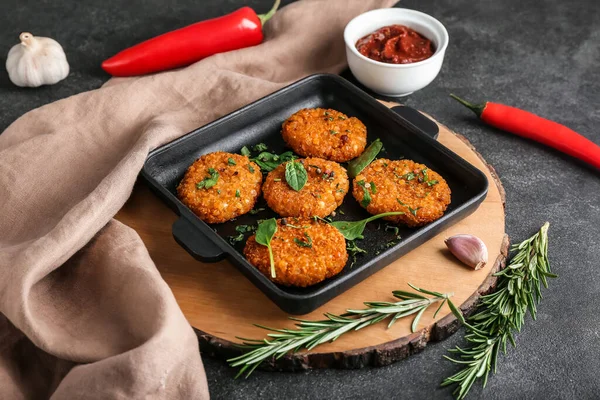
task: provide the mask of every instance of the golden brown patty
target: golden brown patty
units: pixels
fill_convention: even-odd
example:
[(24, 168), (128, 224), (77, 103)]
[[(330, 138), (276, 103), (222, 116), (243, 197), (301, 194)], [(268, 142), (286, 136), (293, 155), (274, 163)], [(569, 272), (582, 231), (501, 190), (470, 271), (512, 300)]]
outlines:
[(263, 185), (263, 193), (269, 207), (282, 216), (305, 217), (319, 216), (326, 217), (340, 205), (349, 189), (349, 181), (346, 171), (338, 163), (317, 158), (309, 158), (297, 160), (303, 164), (307, 172), (308, 178), (306, 184), (300, 191), (296, 191), (287, 184), (285, 177), (285, 169), (286, 163), (281, 164), (268, 174)]
[(278, 227), (271, 241), (271, 246), (273, 254), (276, 274), (276, 278), (272, 279), (270, 269), (270, 261), (267, 247), (257, 243), (254, 235), (247, 240), (244, 250), (244, 254), (248, 261), (270, 279), (282, 285), (304, 287), (313, 285), (338, 274), (344, 267), (348, 258), (344, 236), (337, 229), (330, 225), (310, 218), (294, 218), (290, 217), (277, 220)]
[[(221, 223), (246, 213), (252, 209), (260, 193), (262, 180), (260, 168), (245, 156), (222, 152), (216, 152), (202, 156), (191, 165), (177, 188), (178, 198), (205, 222), (210, 223)], [(212, 186), (216, 176), (216, 183)]]
[[(385, 217), (386, 220), (404, 224), (410, 227), (424, 225), (441, 217), (451, 201), (451, 191), (447, 183), (439, 174), (423, 165), (410, 160), (403, 160), (393, 161), (385, 159), (379, 159), (374, 161), (361, 172), (353, 181), (353, 196), (369, 213), (374, 214), (395, 211), (403, 211), (404, 215)], [(365, 190), (371, 198), (370, 203), (366, 206)]]
[(290, 116), (282, 125), (282, 135), (287, 144), (297, 153), (305, 157), (317, 157), (340, 162), (348, 161), (358, 156), (364, 151), (367, 141), (367, 133), (365, 125), (358, 119), (354, 117), (348, 117), (343, 113), (330, 109), (314, 108), (316, 109), (303, 109)]

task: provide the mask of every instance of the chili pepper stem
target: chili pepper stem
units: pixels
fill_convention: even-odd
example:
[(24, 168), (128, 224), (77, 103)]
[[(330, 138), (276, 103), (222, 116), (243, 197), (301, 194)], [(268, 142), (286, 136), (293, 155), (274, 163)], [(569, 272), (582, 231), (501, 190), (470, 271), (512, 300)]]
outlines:
[(262, 26), (274, 15), (278, 8), (280, 4), (280, 0), (275, 0), (275, 2), (272, 8), (266, 13), (257, 15), (260, 21)]
[(487, 103), (475, 105), (453, 94), (450, 94), (450, 98), (451, 97), (459, 102), (471, 110), (479, 117), (480, 117), (484, 110), (487, 104)]

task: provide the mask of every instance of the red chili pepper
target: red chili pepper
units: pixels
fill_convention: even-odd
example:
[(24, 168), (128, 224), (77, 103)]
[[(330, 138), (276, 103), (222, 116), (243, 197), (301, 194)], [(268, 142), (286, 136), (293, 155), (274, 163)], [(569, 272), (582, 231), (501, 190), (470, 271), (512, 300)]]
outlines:
[(158, 36), (138, 44), (122, 51), (102, 63), (102, 68), (108, 73), (114, 76), (131, 76), (147, 74), (185, 66), (215, 54), (256, 45), (262, 42), (263, 38), (262, 25), (272, 17), (280, 4), (280, 0), (276, 0), (271, 10), (267, 14), (258, 15), (250, 7), (244, 7), (227, 15), (193, 24)]
[(600, 146), (567, 127), (558, 123), (545, 119), (534, 114), (520, 109), (492, 102), (488, 102), (478, 105), (472, 104), (452, 94), (450, 96), (458, 101), (476, 113), (486, 123), (497, 128), (527, 138), (535, 140), (576, 158), (600, 169)]

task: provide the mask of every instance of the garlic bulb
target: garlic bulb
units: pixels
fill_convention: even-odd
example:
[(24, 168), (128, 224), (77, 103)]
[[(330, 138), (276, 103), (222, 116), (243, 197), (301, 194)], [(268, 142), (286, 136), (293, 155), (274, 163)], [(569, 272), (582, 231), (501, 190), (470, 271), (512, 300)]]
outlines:
[(69, 73), (69, 65), (67, 61), (66, 56), (60, 44), (51, 38), (41, 37), (35, 37), (31, 33), (25, 32), (19, 36), (21, 43), (14, 46), (9, 51), (6, 62), (6, 68), (9, 74), (10, 80), (16, 85), (22, 87), (35, 87), (54, 84), (67, 77)]
[(452, 254), (462, 262), (473, 269), (477, 270), (485, 266), (488, 260), (488, 253), (486, 245), (482, 240), (475, 236), (466, 234), (459, 234), (446, 239), (445, 238), (445, 243)]

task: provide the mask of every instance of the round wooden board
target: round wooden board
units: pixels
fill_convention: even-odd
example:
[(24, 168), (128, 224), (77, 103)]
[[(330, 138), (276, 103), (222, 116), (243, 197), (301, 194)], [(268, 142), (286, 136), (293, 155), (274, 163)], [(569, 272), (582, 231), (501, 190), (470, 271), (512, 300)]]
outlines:
[[(487, 197), (474, 213), (445, 231), (303, 318), (310, 319), (322, 319), (323, 312), (342, 313), (349, 308), (363, 308), (363, 301), (394, 301), (391, 292), (396, 289), (410, 290), (408, 283), (434, 291), (454, 293), (452, 300), (466, 314), (473, 310), (479, 296), (492, 290), (496, 280), (491, 274), (504, 266), (509, 241), (505, 234), (504, 191), (492, 167), (487, 165), (465, 138), (440, 125), (439, 141), (485, 173), (490, 183)], [(227, 261), (210, 264), (198, 262), (179, 246), (172, 237), (171, 227), (177, 216), (143, 185), (139, 183), (116, 218), (136, 230), (144, 241), (154, 262), (173, 292), (183, 312), (198, 334), (203, 353), (223, 357), (239, 354), (239, 349), (234, 346), (236, 336), (251, 338), (264, 338), (266, 331), (253, 326), (255, 323), (278, 328), (295, 326), (284, 313)], [(410, 333), (410, 319), (401, 319), (390, 329), (383, 323), (344, 335), (334, 342), (322, 345), (310, 352), (300, 352), (272, 362), (269, 366), (276, 369), (295, 370), (313, 368), (354, 368), (370, 365), (386, 365), (423, 349), (428, 341), (443, 339), (455, 331), (459, 324), (445, 305), (436, 319), (432, 318), (436, 307), (431, 307), (423, 315), (417, 332)], [(451, 256), (444, 245), (443, 238), (460, 233), (475, 234), (486, 243), (490, 256), (488, 265), (481, 270), (475, 271), (462, 265)]]

